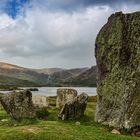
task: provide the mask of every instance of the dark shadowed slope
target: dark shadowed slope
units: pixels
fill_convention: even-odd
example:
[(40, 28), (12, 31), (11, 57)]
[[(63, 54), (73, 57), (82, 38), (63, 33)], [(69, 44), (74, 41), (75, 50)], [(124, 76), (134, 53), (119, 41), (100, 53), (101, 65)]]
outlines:
[(64, 70), (57, 72), (55, 72), (51, 74), (52, 76), (59, 80), (65, 81), (70, 79), (73, 78), (77, 77), (78, 75), (86, 71), (87, 70), (89, 69), (87, 68), (76, 68), (74, 69)]
[(72, 85), (79, 86), (88, 86), (95, 87), (96, 85), (96, 75), (97, 73), (96, 66), (94, 66), (89, 69), (80, 74), (76, 77), (75, 77), (65, 83), (69, 84), (68, 83)]

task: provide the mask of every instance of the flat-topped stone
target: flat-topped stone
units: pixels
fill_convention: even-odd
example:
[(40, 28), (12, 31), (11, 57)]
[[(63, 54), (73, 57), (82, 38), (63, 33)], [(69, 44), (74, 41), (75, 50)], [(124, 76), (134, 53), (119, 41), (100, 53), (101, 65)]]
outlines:
[(61, 88), (59, 89), (57, 89), (57, 94), (56, 107), (61, 108), (62, 108), (67, 101), (72, 101), (77, 95), (78, 94), (76, 90), (75, 89)]

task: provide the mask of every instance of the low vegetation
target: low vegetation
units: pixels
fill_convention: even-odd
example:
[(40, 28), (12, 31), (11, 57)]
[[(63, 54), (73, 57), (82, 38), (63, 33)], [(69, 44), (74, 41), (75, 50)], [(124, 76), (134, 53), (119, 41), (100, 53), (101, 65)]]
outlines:
[(0, 89), (6, 88), (4, 89), (9, 89), (9, 87), (13, 87), (20, 86), (24, 87), (29, 86), (39, 86), (39, 84), (26, 80), (16, 78), (3, 75), (0, 75)]
[[(110, 133), (112, 129), (106, 126), (101, 125), (97, 123), (94, 121), (94, 117), (96, 102), (96, 97), (90, 97), (88, 103), (87, 108), (85, 114), (85, 116), (79, 120), (71, 121), (73, 120), (67, 121), (63, 121), (58, 119), (57, 115), (59, 111), (55, 106), (51, 106), (47, 111), (44, 109), (37, 113), (41, 116), (40, 119), (34, 120), (30, 119), (26, 119), (19, 122), (15, 122), (17, 121), (11, 119), (3, 109), (4, 108), (0, 107), (0, 140), (140, 140), (140, 138), (130, 136), (129, 134), (125, 134), (127, 133), (122, 131), (123, 135), (118, 135), (112, 134)], [(52, 97), (48, 99), (50, 101), (52, 105), (55, 105), (55, 98)], [(48, 117), (44, 117), (44, 114), (48, 115), (46, 116)], [(43, 115), (43, 120), (42, 118)]]
[(5, 85), (0, 85), (0, 90), (4, 91), (7, 90), (18, 90), (19, 88), (15, 86), (11, 86), (7, 85), (9, 86)]

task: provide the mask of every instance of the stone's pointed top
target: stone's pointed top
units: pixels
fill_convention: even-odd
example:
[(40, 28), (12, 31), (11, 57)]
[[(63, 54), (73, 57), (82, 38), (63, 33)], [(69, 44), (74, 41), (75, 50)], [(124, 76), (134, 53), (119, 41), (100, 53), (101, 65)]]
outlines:
[(118, 12), (117, 12), (111, 15), (112, 17), (112, 15), (117, 16), (123, 15), (123, 13), (124, 12), (120, 11)]
[(124, 15), (122, 11), (114, 13), (108, 18), (108, 22), (114, 19), (114, 17), (118, 17)]

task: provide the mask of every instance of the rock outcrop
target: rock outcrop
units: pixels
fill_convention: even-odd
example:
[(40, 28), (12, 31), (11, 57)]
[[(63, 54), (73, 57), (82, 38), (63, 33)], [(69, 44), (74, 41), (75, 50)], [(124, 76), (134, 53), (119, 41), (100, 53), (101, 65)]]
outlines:
[(58, 116), (60, 118), (63, 120), (74, 119), (81, 119), (79, 118), (83, 117), (86, 107), (88, 98), (88, 95), (85, 93), (83, 93), (79, 95), (72, 100), (71, 101), (67, 101), (61, 110)]
[(57, 94), (56, 107), (58, 108), (62, 108), (65, 104), (67, 101), (72, 101), (77, 95), (77, 91), (74, 89), (67, 89), (61, 88), (57, 90)]
[(132, 128), (140, 125), (140, 12), (133, 13), (129, 14), (123, 14), (122, 11), (114, 14), (109, 17), (107, 24), (105, 24), (99, 33), (96, 40), (96, 55), (98, 71), (97, 87), (98, 99), (97, 107), (96, 112), (96, 121), (101, 122), (108, 125), (121, 128)]
[(16, 92), (16, 91), (12, 93), (4, 94), (0, 96), (0, 101), (6, 112), (13, 118), (17, 120), (19, 120), (23, 118), (35, 118), (36, 116), (35, 108), (34, 107), (32, 101), (32, 93), (28, 90), (23, 90), (25, 91), (20, 91)]

